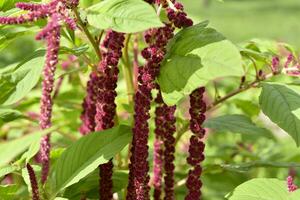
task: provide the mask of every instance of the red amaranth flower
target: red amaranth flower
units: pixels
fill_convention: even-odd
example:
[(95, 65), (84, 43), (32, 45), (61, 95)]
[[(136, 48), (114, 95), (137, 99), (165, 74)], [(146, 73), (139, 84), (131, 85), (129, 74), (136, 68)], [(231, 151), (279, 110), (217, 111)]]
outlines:
[(190, 138), (189, 155), (187, 161), (192, 167), (189, 172), (186, 184), (189, 192), (185, 198), (185, 200), (199, 200), (201, 196), (201, 191), (202, 183), (200, 179), (201, 174), (202, 170), (200, 163), (204, 160), (204, 151), (205, 145), (202, 140), (204, 136), (205, 130), (202, 126), (205, 119), (206, 105), (203, 99), (203, 95), (205, 91), (204, 87), (194, 90), (190, 96), (190, 108), (189, 112), (191, 117), (190, 122), (190, 129), (194, 135)]
[(298, 189), (298, 186), (293, 183), (293, 177), (292, 176), (288, 176), (287, 179), (287, 184), (288, 190), (289, 192), (293, 192)]
[(28, 173), (31, 185), (32, 193), (32, 200), (37, 200), (41, 199), (39, 197), (39, 192), (38, 185), (35, 173), (33, 169), (30, 164), (27, 164), (26, 166)]
[[(119, 71), (118, 67), (118, 63), (122, 55), (122, 49), (124, 44), (125, 37), (123, 33), (119, 33), (114, 31), (108, 31), (107, 35), (103, 42), (102, 48), (102, 59), (98, 67), (99, 78), (96, 90), (96, 94), (97, 96), (95, 104), (96, 108), (95, 121), (95, 131), (99, 131), (111, 128), (114, 126), (114, 118), (116, 114), (116, 108), (115, 99), (117, 95), (115, 90), (117, 86), (118, 77)], [(111, 200), (113, 195), (112, 189), (113, 187), (112, 176), (113, 164), (111, 160), (109, 162), (100, 166), (100, 188), (99, 192), (101, 200)]]

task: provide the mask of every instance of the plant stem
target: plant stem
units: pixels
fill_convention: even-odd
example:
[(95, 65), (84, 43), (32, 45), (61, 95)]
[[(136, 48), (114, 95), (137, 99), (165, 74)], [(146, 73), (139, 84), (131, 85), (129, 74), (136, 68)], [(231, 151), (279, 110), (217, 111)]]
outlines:
[(130, 64), (129, 56), (128, 52), (129, 44), (131, 36), (131, 34), (126, 35), (125, 46), (123, 50), (123, 63), (122, 67), (126, 84), (128, 96), (128, 103), (130, 104), (132, 101), (133, 100), (134, 88), (133, 76), (132, 67)]
[(73, 10), (75, 14), (77, 20), (80, 26), (85, 34), (92, 45), (96, 53), (98, 58), (99, 58), (100, 61), (102, 58), (99, 46), (98, 46), (96, 41), (95, 41), (93, 37), (87, 28), (86, 24), (83, 22), (77, 9), (78, 8), (74, 8)]
[[(273, 74), (269, 74), (264, 77), (260, 78), (258, 77), (252, 82), (248, 84), (241, 88), (239, 88), (233, 91), (221, 98), (214, 101), (214, 102), (207, 106), (207, 111), (209, 111), (213, 109), (218, 105), (235, 96), (236, 95), (248, 90), (255, 87), (261, 82), (273, 76)], [(184, 134), (184, 133), (188, 131), (189, 127), (189, 125), (184, 125), (180, 131), (179, 129), (176, 139), (176, 145), (178, 142)]]

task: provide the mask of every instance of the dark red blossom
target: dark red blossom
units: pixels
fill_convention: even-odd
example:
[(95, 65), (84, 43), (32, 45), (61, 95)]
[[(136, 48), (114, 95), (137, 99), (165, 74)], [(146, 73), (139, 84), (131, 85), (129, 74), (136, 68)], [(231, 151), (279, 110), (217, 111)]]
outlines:
[[(118, 63), (122, 55), (122, 49), (124, 44), (125, 37), (123, 33), (119, 33), (114, 31), (108, 31), (102, 45), (102, 59), (98, 66), (98, 78), (95, 92), (96, 96), (95, 105), (96, 110), (95, 119), (95, 131), (99, 131), (111, 128), (114, 126), (114, 120), (116, 113), (116, 108), (115, 99), (117, 95), (115, 90), (117, 86), (118, 77), (119, 71), (118, 67)], [(112, 177), (113, 169), (113, 164), (111, 160), (107, 164), (100, 165), (100, 190), (99, 192), (101, 200), (111, 200), (113, 195), (112, 189), (113, 187)]]
[[(175, 167), (174, 163), (175, 155), (174, 157), (175, 149), (175, 139), (173, 135), (176, 130), (176, 125), (175, 127), (176, 120), (175, 116), (176, 106), (168, 106), (164, 103), (160, 92), (159, 92), (155, 102), (159, 105), (158, 106), (155, 113), (156, 117), (155, 121), (156, 127), (155, 131), (156, 135), (161, 137), (164, 145), (163, 158), (164, 174), (165, 172), (164, 181), (164, 187), (165, 195), (164, 200), (172, 200), (175, 198), (174, 189), (174, 173)], [(159, 195), (154, 192), (154, 197)], [(160, 200), (160, 197), (156, 198)]]
[(186, 161), (193, 167), (190, 169), (186, 183), (189, 192), (185, 198), (185, 200), (199, 200), (201, 196), (201, 192), (200, 190), (202, 186), (202, 182), (201, 182), (200, 178), (202, 171), (201, 163), (204, 159), (204, 151), (205, 145), (202, 140), (205, 134), (205, 130), (202, 126), (205, 119), (206, 105), (203, 99), (203, 95), (205, 91), (205, 87), (200, 87), (202, 88), (197, 89), (191, 93), (190, 98), (190, 107), (189, 111), (190, 115), (190, 129), (194, 135), (190, 138), (189, 155)]
[(35, 173), (31, 165), (29, 164), (26, 165), (26, 166), (29, 177), (30, 182), (32, 191), (32, 200), (37, 200), (41, 199), (39, 197), (39, 192), (38, 185)]
[(182, 4), (173, 0), (172, 3), (173, 5), (168, 8), (167, 9), (167, 15), (169, 20), (173, 23), (175, 27), (180, 28), (188, 27), (193, 25), (193, 21), (189, 18), (188, 18), (186, 13)]
[[(142, 51), (142, 55), (147, 61), (145, 65), (139, 68), (138, 73), (138, 87), (134, 99), (135, 104), (134, 107), (135, 113), (134, 117), (133, 140), (133, 147), (131, 151), (131, 156), (130, 173), (133, 174), (134, 179), (129, 180), (129, 185), (134, 185), (134, 190), (128, 187), (127, 199), (133, 199), (133, 196), (136, 196), (135, 199), (140, 200), (149, 199), (149, 188), (148, 184), (150, 178), (148, 174), (149, 169), (149, 165), (147, 160), (148, 156), (148, 145), (149, 125), (147, 121), (150, 117), (149, 110), (150, 112), (150, 104), (152, 99), (151, 92), (156, 86), (156, 78), (159, 73), (160, 63), (163, 59), (165, 54), (165, 47), (169, 39), (173, 37), (173, 28), (169, 25), (162, 28), (149, 30), (145, 35), (145, 39), (149, 46)], [(136, 192), (130, 194), (132, 190)], [(134, 181), (134, 183), (130, 182)]]

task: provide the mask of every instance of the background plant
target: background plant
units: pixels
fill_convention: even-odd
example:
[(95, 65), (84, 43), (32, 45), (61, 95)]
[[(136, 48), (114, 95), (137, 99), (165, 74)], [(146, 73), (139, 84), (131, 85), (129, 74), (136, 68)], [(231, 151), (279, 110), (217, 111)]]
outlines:
[[(235, 45), (213, 27), (219, 28), (235, 41), (241, 39), (217, 23), (218, 15), (212, 16), (213, 26), (206, 21), (199, 20), (194, 11), (198, 5), (185, 2), (187, 7), (176, 1), (109, 0), (101, 1), (84, 0), (80, 1), (54, 0), (29, 2), (0, 1), (1, 14), (0, 21), (1, 58), (0, 79), (0, 137), (0, 175), (1, 179), (0, 198), (8, 199), (194, 199), (278, 199), (299, 199), (297, 183), (299, 132), (299, 78), (300, 72), (297, 48), (285, 43), (270, 40), (254, 39)], [(203, 5), (207, 9), (200, 14), (204, 16), (212, 10), (225, 9), (240, 3), (207, 1)], [(46, 42), (35, 42), (34, 38)], [(21, 48), (22, 56), (17, 54)], [(292, 41), (291, 37), (287, 37), (287, 41)], [(292, 4), (288, 1), (283, 6)]]

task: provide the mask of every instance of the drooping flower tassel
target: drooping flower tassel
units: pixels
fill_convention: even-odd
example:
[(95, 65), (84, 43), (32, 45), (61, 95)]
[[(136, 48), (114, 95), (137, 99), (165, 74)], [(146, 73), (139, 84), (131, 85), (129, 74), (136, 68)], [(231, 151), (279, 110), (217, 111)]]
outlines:
[(189, 151), (189, 155), (186, 161), (193, 167), (189, 171), (188, 177), (186, 183), (188, 189), (188, 193), (184, 200), (199, 200), (201, 197), (201, 193), (200, 188), (201, 190), (202, 184), (200, 178), (202, 171), (201, 163), (204, 159), (204, 151), (205, 145), (202, 140), (203, 140), (205, 133), (205, 129), (201, 126), (205, 120), (206, 105), (203, 99), (203, 95), (205, 91), (204, 86), (192, 92), (190, 96), (190, 107), (189, 111), (191, 119), (190, 120), (190, 129), (193, 134), (190, 139)]
[[(46, 129), (51, 127), (52, 105), (53, 103), (51, 95), (54, 87), (54, 78), (56, 67), (57, 62), (58, 64), (58, 54), (60, 42), (60, 27), (58, 24), (58, 16), (54, 15), (50, 23), (54, 24), (50, 32), (46, 35), (47, 47), (46, 59), (44, 68), (43, 73), (44, 78), (42, 84), (41, 110), (40, 121), (40, 125), (41, 129)], [(49, 168), (49, 164), (50, 142), (50, 135), (46, 135), (48, 136), (43, 137), (41, 142), (40, 157), (42, 164), (42, 182), (44, 184), (47, 179)]]
[[(122, 49), (124, 44), (125, 37), (123, 33), (119, 33), (114, 31), (109, 31), (106, 36), (103, 42), (102, 60), (99, 64), (98, 69), (99, 75), (99, 79), (97, 87), (96, 109), (95, 122), (95, 131), (99, 131), (111, 128), (114, 126), (114, 120), (116, 113), (116, 108), (115, 99), (117, 95), (115, 90), (117, 86), (118, 77), (119, 71), (118, 67), (118, 63), (122, 55)], [(112, 193), (113, 186), (112, 177), (113, 169), (113, 165), (112, 160), (107, 163), (100, 166), (100, 178), (99, 185), (100, 183), (99, 194), (101, 200), (111, 200), (113, 196), (113, 191)]]
[(30, 181), (32, 192), (32, 200), (40, 200), (39, 195), (39, 190), (37, 181), (35, 173), (31, 165), (28, 163), (26, 166)]

